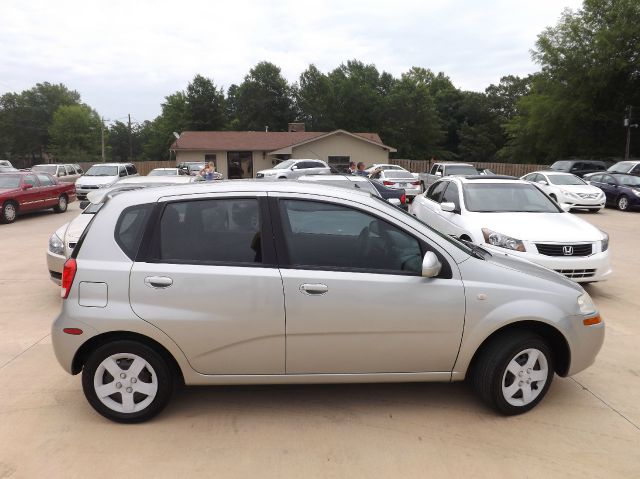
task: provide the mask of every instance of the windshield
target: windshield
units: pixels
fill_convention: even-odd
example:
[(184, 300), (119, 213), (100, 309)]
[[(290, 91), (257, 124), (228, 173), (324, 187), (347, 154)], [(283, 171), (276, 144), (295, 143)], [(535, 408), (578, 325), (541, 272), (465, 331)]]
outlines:
[(57, 171), (57, 166), (55, 165), (36, 165), (31, 169), (35, 171), (48, 173), (55, 176), (55, 175)]
[(408, 178), (414, 178), (412, 174), (409, 172), (402, 170), (394, 170), (386, 172), (385, 177), (386, 178), (397, 178), (401, 179)]
[(176, 170), (172, 169), (155, 169), (148, 173), (148, 176), (176, 176), (177, 174)]
[(4, 189), (13, 188), (18, 188), (20, 184), (20, 175), (2, 174), (4, 175), (0, 175), (0, 188)]
[(556, 162), (552, 164), (550, 168), (556, 170), (569, 170), (571, 166), (571, 162), (569, 161), (556, 161)]
[(530, 184), (520, 183), (464, 183), (463, 188), (463, 193), (467, 210), (474, 212), (488, 212), (492, 213), (507, 212), (556, 213), (563, 212), (549, 198), (536, 187)]
[(628, 173), (631, 168), (634, 164), (633, 162), (620, 162), (611, 166), (608, 170), (608, 171), (613, 172), (621, 172)]
[(451, 165), (446, 167), (446, 175), (477, 175), (478, 171), (474, 167), (465, 165)]
[(583, 180), (576, 176), (572, 175), (548, 175), (549, 180), (551, 184), (558, 185), (584, 185), (586, 184)]
[(118, 166), (94, 165), (85, 173), (85, 176), (118, 176)]
[(295, 160), (287, 160), (274, 166), (273, 169), (286, 169), (291, 167), (295, 162)]
[(640, 177), (616, 175), (616, 177), (618, 180), (622, 185), (635, 187), (636, 186), (640, 186)]

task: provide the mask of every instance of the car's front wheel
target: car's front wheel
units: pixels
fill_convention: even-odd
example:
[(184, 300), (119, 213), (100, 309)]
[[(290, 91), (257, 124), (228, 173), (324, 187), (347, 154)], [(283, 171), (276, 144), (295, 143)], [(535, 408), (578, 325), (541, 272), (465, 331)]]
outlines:
[(485, 402), (503, 414), (512, 415), (523, 413), (533, 408), (542, 400), (549, 388), (552, 381), (554, 372), (552, 352), (547, 343), (540, 337), (532, 333), (520, 332), (513, 332), (498, 337), (489, 343), (480, 354), (474, 366), (472, 380), (475, 388)]
[(174, 382), (169, 366), (163, 357), (147, 345), (132, 340), (122, 340), (108, 343), (96, 349), (87, 360), (82, 373), (82, 382), (84, 393), (88, 401), (96, 411), (105, 417), (116, 422), (133, 423), (146, 421), (161, 412), (167, 404), (173, 392)]

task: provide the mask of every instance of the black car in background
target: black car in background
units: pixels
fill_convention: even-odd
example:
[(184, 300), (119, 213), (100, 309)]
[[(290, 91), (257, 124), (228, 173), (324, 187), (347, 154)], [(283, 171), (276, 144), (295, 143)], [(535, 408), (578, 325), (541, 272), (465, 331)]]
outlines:
[(607, 165), (604, 161), (596, 160), (560, 160), (552, 164), (550, 168), (555, 171), (560, 171), (573, 174), (577, 176), (582, 177), (587, 174), (603, 171), (607, 170)]
[(610, 205), (614, 205), (620, 210), (625, 211), (634, 208), (640, 207), (640, 177), (629, 174), (621, 173), (616, 173), (605, 172), (601, 173), (594, 173), (586, 176), (585, 178), (590, 184), (599, 188), (606, 194), (606, 204)]
[(390, 188), (376, 181), (369, 181), (377, 190), (380, 194), (383, 199), (388, 201), (391, 198), (395, 198), (399, 199), (401, 204), (400, 208), (406, 209), (408, 208), (407, 199), (404, 189), (399, 188), (399, 189)]

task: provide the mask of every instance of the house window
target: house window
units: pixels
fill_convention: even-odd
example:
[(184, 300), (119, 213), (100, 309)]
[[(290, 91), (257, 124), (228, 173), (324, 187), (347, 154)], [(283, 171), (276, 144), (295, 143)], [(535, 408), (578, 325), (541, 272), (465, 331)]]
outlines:
[(217, 164), (217, 159), (216, 154), (205, 154), (205, 162), (207, 165), (211, 162), (213, 162), (215, 170), (218, 171)]
[(350, 160), (350, 156), (328, 156), (328, 164), (333, 167), (339, 171), (344, 173), (348, 172)]
[(229, 151), (227, 154), (227, 175), (228, 179), (232, 179), (253, 178), (253, 166), (252, 151)]

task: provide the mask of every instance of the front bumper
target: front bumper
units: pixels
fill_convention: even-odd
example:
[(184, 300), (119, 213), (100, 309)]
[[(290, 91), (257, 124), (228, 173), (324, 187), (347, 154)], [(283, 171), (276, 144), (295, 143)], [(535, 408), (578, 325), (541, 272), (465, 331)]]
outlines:
[(61, 285), (61, 280), (63, 268), (67, 258), (65, 256), (56, 254), (51, 252), (52, 251), (47, 250), (46, 258), (47, 260), (47, 265), (51, 280), (57, 285)]
[(571, 198), (566, 196), (562, 198), (561, 202), (568, 205), (573, 209), (600, 209), (604, 208), (605, 204), (605, 197), (603, 196), (599, 198)]
[(489, 246), (491, 245), (482, 244), (483, 247), (503, 254), (506, 253), (522, 259), (525, 259), (534, 263), (555, 271), (578, 283), (593, 282), (606, 280), (612, 273), (609, 250), (602, 252), (597, 252), (588, 256), (550, 256), (539, 254), (532, 243), (525, 242), (526, 253)]

